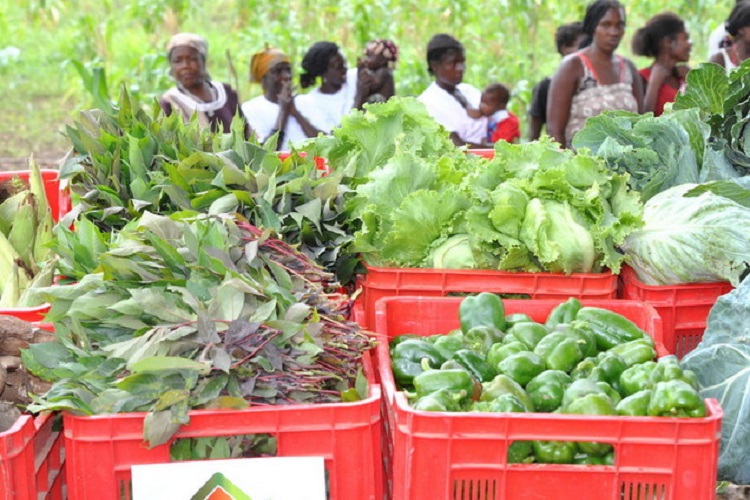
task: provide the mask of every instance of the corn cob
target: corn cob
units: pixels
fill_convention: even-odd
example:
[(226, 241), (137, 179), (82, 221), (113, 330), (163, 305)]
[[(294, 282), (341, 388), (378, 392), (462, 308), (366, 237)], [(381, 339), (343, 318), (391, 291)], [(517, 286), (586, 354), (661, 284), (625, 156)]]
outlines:
[(37, 229), (37, 210), (35, 198), (29, 191), (27, 195), (19, 206), (18, 210), (10, 228), (8, 235), (8, 241), (13, 246), (17, 253), (26, 265), (32, 272), (36, 272), (33, 254), (34, 248), (35, 237)]
[(0, 205), (0, 231), (7, 236), (14, 219), (22, 201), (27, 197), (28, 193), (25, 190), (14, 194), (3, 201)]
[(36, 199), (37, 219), (39, 221), (43, 220), (50, 212), (50, 208), (48, 204), (44, 183), (39, 165), (34, 160), (32, 155), (29, 160), (29, 189)]

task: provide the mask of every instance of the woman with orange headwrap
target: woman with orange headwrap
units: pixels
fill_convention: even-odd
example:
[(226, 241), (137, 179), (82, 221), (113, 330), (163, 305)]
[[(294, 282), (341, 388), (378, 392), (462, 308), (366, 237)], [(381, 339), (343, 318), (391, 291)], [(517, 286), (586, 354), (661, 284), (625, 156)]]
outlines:
[(263, 94), (242, 104), (242, 110), (260, 142), (264, 142), (278, 131), (277, 150), (288, 150), (291, 144), (298, 144), (308, 138), (315, 136), (318, 132), (299, 111), (296, 106), (291, 81), (291, 67), (289, 58), (281, 49), (268, 47), (252, 56), (250, 66), (250, 81), (254, 83), (261, 83), (263, 90)]

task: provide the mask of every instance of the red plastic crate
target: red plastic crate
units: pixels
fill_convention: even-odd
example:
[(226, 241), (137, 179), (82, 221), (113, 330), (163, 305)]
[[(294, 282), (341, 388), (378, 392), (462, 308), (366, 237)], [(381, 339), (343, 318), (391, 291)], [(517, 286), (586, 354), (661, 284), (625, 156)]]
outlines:
[[(390, 437), (391, 450), (384, 450), (384, 465), (392, 486), (392, 498), (400, 500), (444, 499), (448, 500), (581, 499), (651, 499), (670, 500), (714, 498), (722, 412), (716, 400), (707, 400), (710, 416), (700, 419), (565, 415), (541, 413), (494, 414), (427, 412), (412, 410), (402, 392), (397, 392), (391, 370), (387, 342), (379, 346), (379, 369), (389, 416), (384, 418), (385, 435)], [(459, 326), (458, 309), (461, 298), (398, 297), (380, 300), (376, 312), (376, 330), (385, 340), (404, 333), (423, 335), (445, 333)], [(507, 463), (507, 447), (515, 440), (593, 441), (613, 444), (616, 463), (612, 466), (589, 466)], [(606, 308), (626, 316), (651, 335), (658, 342), (661, 338), (661, 321), (654, 309), (647, 304), (631, 301), (584, 301), (584, 305)], [(537, 321), (543, 320), (559, 301), (527, 301), (505, 300), (506, 314), (524, 312)]]
[[(328, 163), (326, 159), (321, 157), (315, 156), (314, 161), (317, 169), (326, 173), (326, 174), (330, 172)], [(291, 151), (278, 151), (278, 157), (283, 161), (291, 156)], [(307, 155), (307, 153), (303, 151), (297, 153), (301, 158), (305, 158)]]
[(613, 299), (617, 297), (618, 277), (609, 271), (602, 273), (576, 273), (569, 275), (558, 273), (533, 273), (479, 270), (434, 269), (408, 268), (385, 268), (366, 265), (367, 273), (360, 278), (358, 283), (362, 288), (362, 299), (364, 310), (362, 326), (370, 329), (374, 327), (376, 301), (384, 297), (399, 296), (414, 296), (437, 297), (444, 296), (454, 292), (490, 292), (502, 294), (526, 294), (532, 299), (560, 299), (565, 300), (570, 297), (582, 299)]
[(373, 368), (367, 352), (364, 358), (365, 371), (370, 381), (370, 397), (360, 402), (312, 405), (258, 406), (243, 410), (199, 410), (190, 412), (190, 423), (182, 427), (169, 443), (148, 449), (143, 441), (143, 413), (136, 413), (82, 417), (64, 414), (67, 457), (68, 496), (72, 500), (115, 500), (131, 498), (131, 466), (170, 462), (170, 445), (176, 439), (265, 433), (277, 437), (277, 456), (323, 456), (328, 474), (331, 500), (367, 499), (381, 500), (383, 487), (381, 456), (380, 387), (373, 382)]
[(495, 155), (495, 150), (490, 148), (485, 149), (481, 149), (467, 149), (465, 153), (478, 156), (489, 159), (493, 159)]
[(50, 304), (44, 304), (39, 306), (26, 308), (4, 309), (0, 308), (0, 315), (12, 316), (27, 322), (34, 323), (43, 322), (47, 313), (50, 311)]
[(732, 290), (732, 286), (729, 282), (701, 283), (657, 286), (647, 285), (640, 281), (635, 271), (630, 266), (623, 266), (621, 277), (622, 282), (621, 295), (623, 299), (639, 300), (651, 304), (662, 318), (664, 326), (664, 345), (669, 352), (681, 358), (696, 347), (702, 339), (704, 333), (709, 312), (718, 298)]
[(64, 442), (62, 434), (57, 428), (61, 422), (59, 416), (46, 413), (35, 418), (28, 415), (22, 416), (12, 428), (0, 434), (0, 500), (8, 500), (45, 499), (56, 500), (65, 498), (64, 471), (65, 455), (63, 446)]
[[(65, 213), (61, 208), (60, 199), (61, 201), (61, 190), (59, 176), (59, 171), (50, 169), (42, 169), (41, 172), (48, 204), (51, 210), (53, 219), (56, 223)], [(16, 177), (28, 181), (29, 175), (29, 170), (23, 170), (21, 171), (14, 171), (0, 172), (0, 183)]]

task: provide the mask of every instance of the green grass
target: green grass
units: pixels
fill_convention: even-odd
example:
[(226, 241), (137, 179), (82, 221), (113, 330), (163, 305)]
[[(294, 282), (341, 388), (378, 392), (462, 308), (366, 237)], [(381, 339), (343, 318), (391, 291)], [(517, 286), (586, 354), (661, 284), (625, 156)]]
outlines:
[[(0, 90), (4, 99), (4, 119), (0, 124), (0, 167), (21, 163), (31, 152), (43, 163), (53, 163), (70, 147), (61, 132), (79, 110), (92, 106), (93, 101), (72, 61), (77, 61), (85, 68), (103, 67), (112, 96), (122, 83), (143, 99), (153, 98), (170, 86), (163, 49), (170, 35), (180, 30), (202, 33), (209, 41), (209, 70), (214, 78), (235, 85), (244, 101), (260, 93), (259, 87), (248, 84), (247, 67), (251, 54), (267, 43), (278, 46), (291, 54), (296, 65), (312, 42), (325, 39), (340, 43), (351, 65), (366, 41), (377, 36), (395, 39), (401, 51), (401, 59), (395, 73), (398, 95), (417, 95), (430, 81), (424, 62), (424, 48), (432, 33), (449, 32), (465, 43), (469, 68), (464, 80), (480, 87), (496, 79), (513, 87), (512, 109), (523, 118), (534, 82), (553, 72), (559, 60), (554, 48), (553, 35), (556, 25), (582, 18), (586, 3), (563, 0), (498, 0), (494, 2), (389, 0), (291, 0), (281, 1), (235, 0), (200, 1), (174, 0), (0, 0)], [(668, 9), (679, 13), (687, 21), (693, 41), (693, 66), (705, 60), (707, 34), (727, 15), (729, 7), (704, 0), (638, 0), (626, 2), (629, 26), (620, 52), (630, 57), (630, 36), (650, 16)], [(18, 48), (18, 58), (8, 57), (12, 47)], [(649, 60), (635, 59), (639, 67), (647, 64)]]

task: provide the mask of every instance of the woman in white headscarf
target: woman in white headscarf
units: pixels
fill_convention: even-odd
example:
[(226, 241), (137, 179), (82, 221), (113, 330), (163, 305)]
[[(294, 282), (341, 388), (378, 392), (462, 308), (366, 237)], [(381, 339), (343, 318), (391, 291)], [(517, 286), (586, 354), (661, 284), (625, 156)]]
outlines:
[[(168, 58), (170, 65), (170, 73), (176, 82), (176, 86), (170, 89), (162, 95), (159, 101), (164, 112), (169, 115), (174, 111), (180, 112), (187, 123), (195, 114), (199, 123), (203, 126), (210, 126), (213, 131), (229, 132), (232, 120), (237, 113), (242, 117), (238, 95), (229, 85), (212, 81), (206, 71), (207, 43), (203, 37), (190, 33), (179, 33), (172, 37), (167, 46)], [(249, 128), (246, 124), (246, 136), (249, 136)]]

